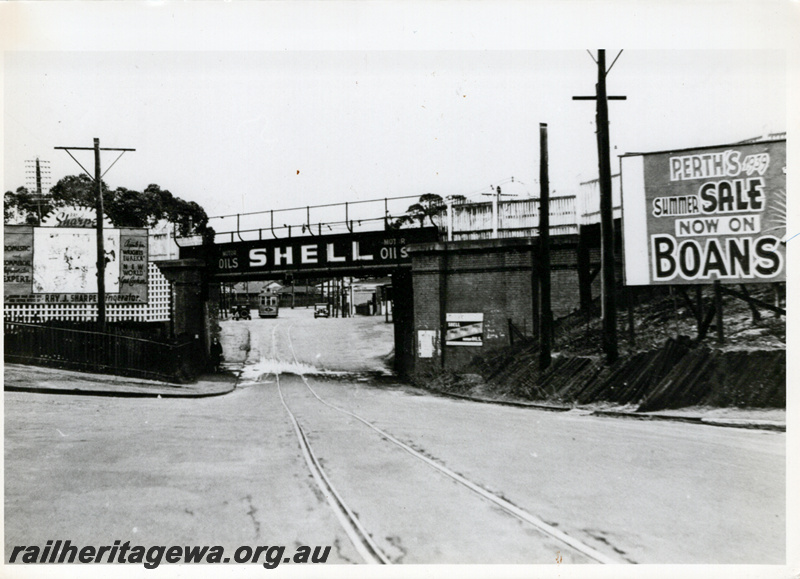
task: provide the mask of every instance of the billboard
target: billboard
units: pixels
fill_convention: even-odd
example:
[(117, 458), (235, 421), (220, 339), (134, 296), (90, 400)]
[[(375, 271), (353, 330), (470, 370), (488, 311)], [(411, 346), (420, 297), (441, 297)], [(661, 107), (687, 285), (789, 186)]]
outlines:
[(450, 346), (483, 346), (483, 313), (446, 313), (446, 326), (445, 345)]
[(625, 155), (621, 159), (625, 280), (627, 285), (657, 285), (702, 284), (718, 280), (723, 283), (750, 283), (786, 281), (786, 140), (654, 153)]
[[(4, 296), (7, 303), (95, 303), (97, 298), (97, 249), (95, 229), (80, 227), (54, 227), (4, 226)], [(147, 249), (148, 234), (146, 229), (122, 228), (118, 229), (104, 229), (104, 248), (106, 256), (105, 285), (107, 303), (147, 303), (148, 295)]]

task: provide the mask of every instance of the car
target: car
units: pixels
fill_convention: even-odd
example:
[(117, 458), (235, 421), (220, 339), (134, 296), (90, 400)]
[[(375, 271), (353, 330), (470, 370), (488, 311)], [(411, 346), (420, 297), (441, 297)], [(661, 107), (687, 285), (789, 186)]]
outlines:
[(329, 318), (329, 309), (327, 303), (317, 303), (314, 307), (314, 318), (322, 317)]

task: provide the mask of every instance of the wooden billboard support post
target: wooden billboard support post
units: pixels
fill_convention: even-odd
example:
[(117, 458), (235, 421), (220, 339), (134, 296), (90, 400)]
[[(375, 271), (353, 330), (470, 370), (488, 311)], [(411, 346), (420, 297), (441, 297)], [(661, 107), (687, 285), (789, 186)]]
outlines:
[(717, 342), (720, 344), (724, 344), (725, 340), (724, 334), (723, 321), (722, 292), (720, 280), (714, 280), (713, 284), (714, 292), (714, 299), (716, 314), (716, 320)]

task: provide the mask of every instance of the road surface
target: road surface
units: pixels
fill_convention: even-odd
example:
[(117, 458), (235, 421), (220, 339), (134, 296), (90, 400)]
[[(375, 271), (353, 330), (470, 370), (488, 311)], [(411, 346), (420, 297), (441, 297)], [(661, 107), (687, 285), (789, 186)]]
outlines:
[[(282, 310), (279, 319), (222, 322), (226, 358), (247, 358), (239, 388), (227, 396), (197, 400), (100, 398), (13, 393), (5, 394), (5, 558), (15, 545), (44, 545), (47, 540), (69, 539), (75, 544), (110, 544), (117, 539), (143, 545), (221, 545), (231, 552), (241, 545), (332, 546), (328, 563), (735, 563), (782, 564), (785, 560), (785, 434), (669, 422), (646, 422), (482, 404), (433, 396), (386, 376), (393, 330), (382, 318), (314, 319), (312, 309)], [(235, 338), (249, 332), (249, 350), (241, 350)]]

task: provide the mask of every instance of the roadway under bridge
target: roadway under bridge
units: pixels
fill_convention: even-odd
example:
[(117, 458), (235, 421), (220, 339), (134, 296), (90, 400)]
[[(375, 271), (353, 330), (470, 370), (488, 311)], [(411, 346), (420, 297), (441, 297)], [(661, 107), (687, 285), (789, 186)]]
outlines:
[(203, 268), (202, 281), (207, 288), (222, 282), (281, 280), (291, 275), (293, 279), (353, 277), (390, 276), (392, 280), (392, 308), (395, 338), (395, 371), (404, 375), (413, 364), (414, 330), (413, 326), (414, 312), (410, 245), (437, 242), (440, 236), (436, 227), (372, 231), (237, 241), (184, 247), (180, 251), (180, 259), (197, 263)]

